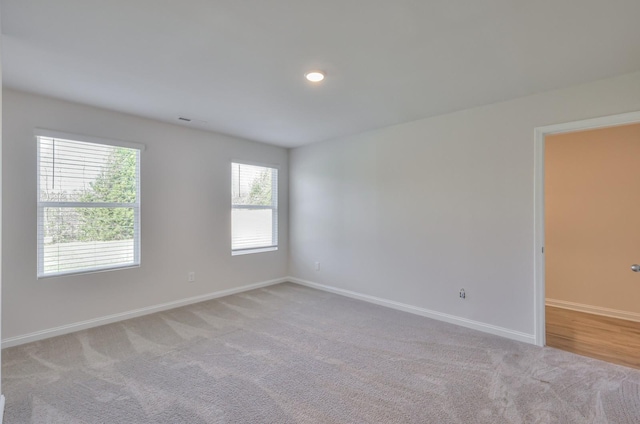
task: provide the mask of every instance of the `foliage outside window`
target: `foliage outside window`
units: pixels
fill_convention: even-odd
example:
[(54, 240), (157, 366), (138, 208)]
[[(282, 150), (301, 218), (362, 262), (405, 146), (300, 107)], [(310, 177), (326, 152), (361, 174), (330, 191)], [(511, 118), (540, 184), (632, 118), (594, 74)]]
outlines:
[(140, 210), (139, 191), (140, 149), (39, 136), (38, 141), (38, 276), (41, 277), (135, 266), (140, 264)]
[(273, 250), (277, 250), (278, 244), (278, 172), (277, 168), (266, 167), (232, 162), (232, 254), (252, 253)]

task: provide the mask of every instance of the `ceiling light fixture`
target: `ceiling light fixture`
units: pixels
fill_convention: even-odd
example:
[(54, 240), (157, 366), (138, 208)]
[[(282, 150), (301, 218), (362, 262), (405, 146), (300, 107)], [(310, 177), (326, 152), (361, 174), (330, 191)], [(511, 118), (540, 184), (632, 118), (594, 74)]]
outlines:
[(311, 82), (318, 82), (322, 81), (325, 77), (324, 73), (319, 71), (311, 71), (307, 73), (306, 72), (305, 77), (306, 79)]

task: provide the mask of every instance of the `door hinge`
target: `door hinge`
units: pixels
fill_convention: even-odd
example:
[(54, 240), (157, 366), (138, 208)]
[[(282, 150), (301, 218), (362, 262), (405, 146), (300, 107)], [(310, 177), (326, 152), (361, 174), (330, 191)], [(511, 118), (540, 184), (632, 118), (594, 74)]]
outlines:
[(544, 247), (542, 247), (542, 253), (544, 253)]

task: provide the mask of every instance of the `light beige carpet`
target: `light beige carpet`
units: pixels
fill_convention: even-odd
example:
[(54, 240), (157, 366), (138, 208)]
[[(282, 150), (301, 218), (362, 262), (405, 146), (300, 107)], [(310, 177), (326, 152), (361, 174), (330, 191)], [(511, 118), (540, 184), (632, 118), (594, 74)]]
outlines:
[(32, 423), (364, 423), (640, 423), (640, 372), (548, 348), (544, 349), (291, 284), (283, 284), (4, 350), (3, 354), (3, 388), (7, 399), (5, 424)]

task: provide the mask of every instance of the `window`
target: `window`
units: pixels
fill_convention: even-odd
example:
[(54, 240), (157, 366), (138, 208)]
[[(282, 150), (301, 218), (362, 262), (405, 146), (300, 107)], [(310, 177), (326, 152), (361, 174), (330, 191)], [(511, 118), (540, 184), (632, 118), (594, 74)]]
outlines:
[(38, 176), (37, 226), (38, 244), (38, 278), (135, 266), (140, 264), (140, 153), (143, 146), (124, 143), (120, 145), (105, 144), (94, 139), (83, 141), (68, 139), (75, 136), (54, 134), (50, 131), (40, 130), (36, 132), (38, 156), (37, 164)]
[(277, 250), (278, 242), (278, 170), (274, 168), (232, 162), (232, 255)]

